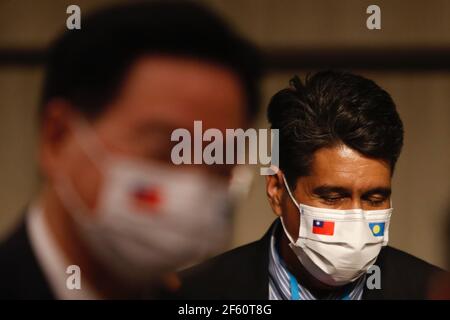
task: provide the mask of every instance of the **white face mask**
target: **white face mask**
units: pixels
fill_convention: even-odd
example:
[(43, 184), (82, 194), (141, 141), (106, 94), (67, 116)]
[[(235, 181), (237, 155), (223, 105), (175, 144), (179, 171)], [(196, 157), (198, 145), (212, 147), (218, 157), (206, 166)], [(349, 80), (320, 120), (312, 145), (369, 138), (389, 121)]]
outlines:
[(98, 152), (102, 148), (94, 133), (84, 125), (77, 133), (79, 143), (101, 171), (103, 179), (94, 212), (90, 212), (67, 177), (61, 177), (57, 186), (57, 191), (63, 204), (73, 217), (81, 236), (100, 263), (131, 286), (145, 286), (164, 272), (171, 271), (215, 253), (225, 245), (230, 233), (231, 215), (231, 203), (227, 185), (202, 174), (170, 169), (154, 164), (142, 163), (136, 160), (108, 154), (105, 150), (101, 150), (104, 160), (100, 161), (97, 156)]
[(341, 210), (313, 207), (297, 203), (290, 190), (286, 180), (283, 175), (284, 183), (292, 200), (300, 211), (300, 227), (295, 239), (289, 233), (281, 217), (281, 221), (286, 235), (290, 241), (289, 245), (308, 272), (323, 283), (333, 286), (340, 286), (354, 281), (364, 274), (374, 263), (382, 247), (387, 245), (390, 219), (393, 209), (377, 210), (365, 210), (359, 209)]

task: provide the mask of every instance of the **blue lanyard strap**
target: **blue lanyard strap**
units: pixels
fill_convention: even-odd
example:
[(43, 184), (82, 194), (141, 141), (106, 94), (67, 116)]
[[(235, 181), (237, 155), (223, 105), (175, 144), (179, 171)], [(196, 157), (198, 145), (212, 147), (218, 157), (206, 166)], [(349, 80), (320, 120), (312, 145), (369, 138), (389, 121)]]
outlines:
[[(298, 283), (295, 277), (289, 271), (288, 273), (290, 280), (290, 286), (291, 300), (302, 300), (300, 296), (300, 291)], [(350, 300), (350, 298), (349, 293), (346, 293), (342, 298), (341, 300)]]
[(290, 280), (290, 284), (291, 300), (301, 300), (300, 295), (300, 293), (297, 280), (296, 279), (293, 275), (289, 273)]

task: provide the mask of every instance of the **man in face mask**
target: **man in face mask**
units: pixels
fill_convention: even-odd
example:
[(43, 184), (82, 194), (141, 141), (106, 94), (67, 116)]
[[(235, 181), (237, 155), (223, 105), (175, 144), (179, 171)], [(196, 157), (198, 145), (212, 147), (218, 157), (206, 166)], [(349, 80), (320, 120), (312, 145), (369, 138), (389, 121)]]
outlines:
[(268, 108), (268, 118), (272, 128), (280, 130), (280, 171), (266, 179), (266, 191), (272, 211), (279, 217), (261, 240), (229, 252), (183, 273), (183, 285), (179, 292), (181, 297), (196, 298), (296, 300), (329, 299), (357, 300), (362, 299), (418, 299), (426, 297), (429, 280), (437, 268), (408, 254), (387, 246), (389, 233), (390, 218), (393, 213), (391, 197), (391, 178), (403, 144), (403, 126), (390, 95), (370, 80), (345, 72), (324, 71), (311, 75), (304, 85), (297, 76), (292, 79), (291, 87), (280, 91), (272, 99)]
[(193, 130), (195, 120), (201, 120), (204, 128), (215, 128), (221, 131), (248, 126), (257, 110), (259, 66), (255, 49), (227, 28), (221, 20), (205, 9), (189, 3), (163, 2), (121, 6), (103, 10), (83, 19), (82, 30), (67, 31), (54, 43), (49, 54), (40, 118), (39, 164), (44, 180), (39, 194), (27, 209), (26, 218), (17, 231), (0, 246), (1, 298), (66, 299), (128, 298), (148, 297), (148, 291), (160, 285), (177, 286), (176, 279), (165, 274), (211, 254), (225, 243), (230, 219), (228, 189), (232, 166), (175, 166), (171, 159), (171, 133), (178, 128)]

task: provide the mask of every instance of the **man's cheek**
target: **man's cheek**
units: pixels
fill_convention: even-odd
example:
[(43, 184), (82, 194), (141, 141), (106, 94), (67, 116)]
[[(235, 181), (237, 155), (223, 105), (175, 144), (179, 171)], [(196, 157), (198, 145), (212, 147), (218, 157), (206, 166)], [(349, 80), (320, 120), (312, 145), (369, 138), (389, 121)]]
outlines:
[(283, 218), (287, 223), (287, 228), (294, 240), (296, 240), (299, 232), (300, 220), (300, 218), (298, 210), (296, 207), (291, 207), (290, 204), (284, 204), (282, 207), (282, 212)]

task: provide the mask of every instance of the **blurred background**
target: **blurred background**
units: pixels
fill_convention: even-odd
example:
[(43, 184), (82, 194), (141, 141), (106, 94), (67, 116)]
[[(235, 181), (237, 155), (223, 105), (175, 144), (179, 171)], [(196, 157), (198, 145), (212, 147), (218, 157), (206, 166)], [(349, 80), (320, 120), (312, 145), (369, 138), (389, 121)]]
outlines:
[[(393, 195), (394, 212), (390, 234), (390, 244), (444, 268), (450, 268), (449, 222), (450, 218), (450, 0), (391, 0), (387, 1), (357, 0), (205, 0), (200, 2), (218, 12), (238, 31), (253, 41), (263, 50), (268, 69), (262, 83), (263, 101), (262, 112), (256, 126), (266, 127), (265, 110), (269, 99), (277, 91), (287, 86), (290, 77), (296, 73), (303, 77), (308, 72), (330, 67), (351, 70), (374, 80), (391, 94), (396, 103), (405, 126), (405, 145), (394, 176)], [(0, 240), (12, 229), (38, 186), (39, 178), (35, 165), (36, 125), (36, 113), (43, 76), (43, 55), (48, 44), (66, 25), (66, 7), (74, 3), (80, 6), (82, 15), (106, 5), (121, 1), (95, 0), (59, 1), (49, 0), (0, 0)], [(254, 166), (255, 177), (248, 198), (242, 202), (237, 213), (232, 248), (260, 238), (275, 218), (269, 207), (264, 191), (265, 179), (258, 174), (260, 169)], [(368, 30), (366, 26), (366, 7), (376, 3), (381, 9), (381, 30)]]

